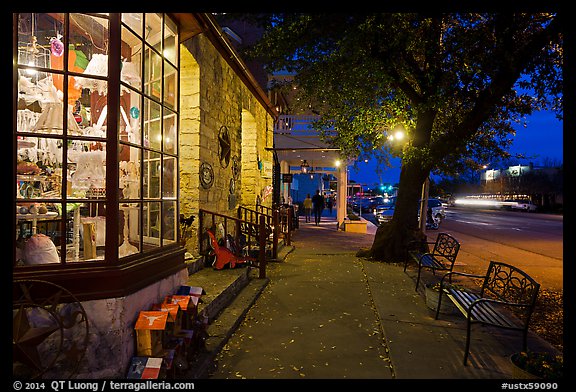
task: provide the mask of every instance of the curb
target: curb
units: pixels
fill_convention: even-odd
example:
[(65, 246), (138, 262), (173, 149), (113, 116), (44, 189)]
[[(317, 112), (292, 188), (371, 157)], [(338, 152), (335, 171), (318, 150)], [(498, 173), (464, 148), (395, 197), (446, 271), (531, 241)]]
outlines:
[(187, 379), (201, 379), (206, 378), (215, 364), (216, 357), (236, 330), (269, 282), (269, 278), (261, 279), (251, 277), (247, 284), (243, 286), (229, 304), (223, 307), (219, 313), (214, 317), (214, 321), (209, 324), (207, 329), (208, 337), (205, 344), (205, 350), (197, 354), (189, 365), (189, 370), (181, 376), (176, 378)]

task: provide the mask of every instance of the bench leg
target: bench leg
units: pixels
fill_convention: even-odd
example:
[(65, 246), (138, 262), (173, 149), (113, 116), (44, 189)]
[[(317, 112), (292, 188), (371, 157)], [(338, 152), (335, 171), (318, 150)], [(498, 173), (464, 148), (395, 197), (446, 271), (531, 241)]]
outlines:
[(523, 351), (526, 352), (527, 350), (527, 345), (528, 333), (528, 329), (524, 329), (523, 332)]
[(437, 320), (439, 316), (439, 310), (440, 310), (443, 293), (443, 290), (440, 290), (439, 293), (438, 301), (436, 310), (435, 319)]
[(466, 366), (467, 366), (467, 361), (469, 353), (470, 339), (471, 327), (471, 323), (469, 319), (468, 318), (467, 325), (467, 333), (465, 349), (464, 357), (463, 361), (463, 365)]
[(418, 288), (421, 272), (422, 267), (420, 264), (418, 267), (418, 271), (416, 283), (415, 290), (416, 292), (418, 289)]

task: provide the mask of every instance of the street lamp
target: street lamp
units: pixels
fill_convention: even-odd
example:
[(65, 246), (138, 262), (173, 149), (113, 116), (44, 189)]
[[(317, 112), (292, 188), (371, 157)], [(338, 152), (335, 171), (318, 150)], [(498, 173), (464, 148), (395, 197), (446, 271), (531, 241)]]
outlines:
[(396, 141), (399, 142), (404, 139), (405, 135), (405, 134), (404, 130), (402, 126), (397, 126), (396, 128), (395, 126), (395, 131), (394, 133), (389, 135), (388, 138), (389, 141), (392, 142)]
[[(429, 193), (429, 187), (430, 181), (429, 176), (427, 176), (422, 186), (421, 196), (420, 211), (419, 229), (424, 232), (426, 225), (427, 209)], [(404, 129), (402, 125), (398, 125), (393, 129), (393, 133), (388, 136), (388, 142), (394, 142), (398, 143), (405, 139), (405, 133)]]

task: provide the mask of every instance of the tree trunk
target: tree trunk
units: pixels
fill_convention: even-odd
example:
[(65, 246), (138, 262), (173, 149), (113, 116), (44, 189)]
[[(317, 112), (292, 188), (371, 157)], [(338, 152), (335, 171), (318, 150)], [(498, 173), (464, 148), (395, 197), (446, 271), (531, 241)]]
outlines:
[[(420, 229), (418, 223), (419, 201), (422, 195), (422, 187), (432, 168), (419, 159), (413, 158), (403, 163), (400, 175), (399, 188), (393, 218), (389, 223), (381, 225), (376, 232), (373, 244), (370, 250), (358, 252), (358, 256), (363, 256), (386, 262), (397, 262), (404, 261), (409, 243), (413, 241), (421, 241), (426, 239), (425, 235)], [(424, 109), (418, 113), (412, 144), (417, 149), (422, 149), (430, 145), (432, 127), (436, 113), (434, 109)]]
[(376, 260), (388, 262), (403, 262), (406, 256), (406, 251), (410, 241), (421, 241), (426, 239), (425, 235), (419, 230), (418, 219), (419, 202), (424, 181), (429, 174), (429, 170), (422, 169), (419, 164), (403, 164), (400, 176), (399, 192), (397, 198), (393, 218), (390, 222), (382, 224), (377, 230), (372, 247), (368, 250), (364, 250), (357, 253), (358, 256), (371, 258)]

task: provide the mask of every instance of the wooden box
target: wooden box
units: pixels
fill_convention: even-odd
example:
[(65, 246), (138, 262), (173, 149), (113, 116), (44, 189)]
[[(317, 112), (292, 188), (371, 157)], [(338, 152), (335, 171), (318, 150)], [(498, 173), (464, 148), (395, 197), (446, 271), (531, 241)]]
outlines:
[(152, 357), (161, 355), (163, 350), (163, 343), (166, 339), (166, 330), (168, 318), (168, 312), (164, 311), (140, 311), (139, 315), (134, 328), (136, 333), (136, 342), (137, 356), (145, 356)]
[(198, 297), (193, 296), (189, 295), (170, 295), (165, 297), (165, 303), (178, 305), (183, 314), (180, 326), (185, 329), (189, 329), (194, 321), (197, 315), (197, 311)]
[(162, 358), (150, 357), (133, 357), (127, 373), (127, 379), (156, 379), (160, 378), (160, 374), (162, 366), (163, 360)]

